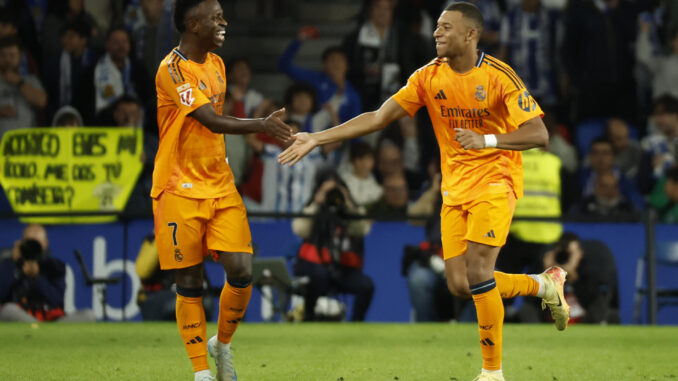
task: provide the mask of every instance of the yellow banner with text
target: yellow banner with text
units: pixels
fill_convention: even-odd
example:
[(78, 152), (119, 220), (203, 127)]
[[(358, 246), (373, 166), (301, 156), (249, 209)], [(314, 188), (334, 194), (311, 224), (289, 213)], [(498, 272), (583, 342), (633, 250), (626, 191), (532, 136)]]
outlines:
[[(141, 129), (116, 127), (108, 128), (32, 128), (12, 130), (5, 133), (0, 144), (0, 182), (15, 213), (54, 213), (119, 212), (123, 210), (142, 170), (143, 133)], [(115, 215), (100, 216), (71, 216), (21, 217), (22, 222), (61, 224), (66, 223), (96, 223), (116, 221)]]

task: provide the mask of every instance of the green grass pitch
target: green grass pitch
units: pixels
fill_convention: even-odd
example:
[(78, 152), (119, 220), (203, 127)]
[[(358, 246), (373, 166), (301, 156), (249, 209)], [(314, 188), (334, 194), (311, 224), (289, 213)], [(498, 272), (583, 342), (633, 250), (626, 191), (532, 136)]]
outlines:
[[(476, 324), (361, 324), (339, 323), (315, 324), (246, 324), (241, 325), (232, 344), (239, 381), (415, 381), (471, 381), (480, 370), (481, 363)], [(53, 380), (193, 380), (192, 371), (175, 324), (167, 323), (30, 324), (2, 323), (0, 327), (0, 381)], [(596, 326), (575, 325), (560, 333), (551, 325), (509, 325), (504, 326), (504, 374), (507, 381), (599, 380), (612, 381), (633, 380), (678, 380), (678, 327)], [(216, 333), (216, 325), (209, 324), (208, 337)]]

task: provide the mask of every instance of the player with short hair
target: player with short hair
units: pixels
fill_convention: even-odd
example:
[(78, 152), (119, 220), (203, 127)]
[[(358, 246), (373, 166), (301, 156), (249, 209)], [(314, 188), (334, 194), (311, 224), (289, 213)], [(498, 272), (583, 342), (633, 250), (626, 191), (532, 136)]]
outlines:
[[(194, 380), (213, 380), (207, 359), (208, 345), (217, 365), (217, 380), (236, 380), (230, 349), (231, 338), (244, 314), (251, 294), (252, 260), (252, 243), (245, 208), (235, 186), (233, 175), (227, 161), (223, 134), (244, 134), (262, 132), (281, 141), (289, 139), (292, 129), (281, 121), (285, 109), (278, 110), (264, 119), (240, 119), (222, 115), (226, 89), (226, 75), (222, 59), (209, 51), (223, 46), (226, 24), (219, 0), (176, 0), (174, 18), (176, 27), (181, 34), (181, 42), (159, 65), (156, 77), (159, 134), (160, 140), (154, 168), (152, 191), (156, 241), (161, 269), (174, 269), (177, 293), (176, 311), (177, 325), (195, 373)], [(221, 262), (228, 276), (220, 297), (218, 327), (218, 334), (208, 341), (206, 335), (206, 320), (202, 303), (203, 281), (203, 257), (209, 252)]]
[(523, 294), (543, 298), (543, 306), (548, 305), (559, 331), (566, 328), (569, 316), (569, 308), (563, 296), (563, 285), (566, 273), (558, 267), (547, 269), (542, 275), (509, 274), (493, 271), (497, 256), (507, 237), (516, 201), (523, 194), (521, 150), (546, 146), (549, 135), (541, 119), (542, 111), (513, 70), (506, 64), (476, 49), (483, 27), (483, 19), (479, 10), (470, 3), (459, 2), (448, 6), (442, 13), (433, 34), (438, 57), (412, 74), (407, 84), (375, 111), (364, 113), (337, 127), (317, 133), (295, 135), (295, 143), (280, 155), (279, 162), (293, 164), (318, 145), (358, 137), (383, 128), (396, 119), (409, 115), (413, 116), (420, 107), (426, 106), (440, 146), (441, 157), (443, 206), (441, 212), (442, 241), (448, 287), (453, 294), (463, 297), (472, 297), (477, 311), (483, 366), (477, 380), (504, 380), (501, 369), (502, 329), (504, 314), (502, 299)]

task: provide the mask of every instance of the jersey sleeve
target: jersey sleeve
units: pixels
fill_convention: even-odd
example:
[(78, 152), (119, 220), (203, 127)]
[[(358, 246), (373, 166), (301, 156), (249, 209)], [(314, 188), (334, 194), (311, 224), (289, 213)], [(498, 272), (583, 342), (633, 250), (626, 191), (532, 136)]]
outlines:
[(199, 82), (198, 78), (191, 70), (189, 65), (183, 64), (180, 59), (168, 61), (166, 65), (160, 67), (158, 73), (158, 85), (171, 100), (181, 113), (188, 114), (202, 106), (211, 103), (199, 88)]
[(391, 97), (411, 116), (415, 116), (414, 115), (420, 107), (424, 106), (425, 98), (425, 90), (422, 84), (424, 83), (423, 77), (425, 76), (424, 70), (420, 69), (413, 73), (408, 80), (406, 85), (404, 86), (395, 94)]
[(509, 117), (513, 123), (517, 126), (535, 117), (539, 117), (543, 116), (543, 112), (535, 99), (531, 96), (518, 76), (511, 70), (507, 76), (498, 76), (501, 83), (503, 100), (508, 110)]

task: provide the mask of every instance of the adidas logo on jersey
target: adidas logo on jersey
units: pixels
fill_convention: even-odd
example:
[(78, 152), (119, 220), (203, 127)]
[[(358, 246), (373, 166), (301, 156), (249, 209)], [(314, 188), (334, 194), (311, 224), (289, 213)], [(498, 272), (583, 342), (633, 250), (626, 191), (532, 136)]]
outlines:
[(490, 238), (496, 238), (495, 234), (493, 230), (490, 230), (490, 231), (484, 234), (483, 237)]
[(441, 100), (447, 100), (447, 98), (443, 90), (440, 90), (436, 96), (435, 95), (434, 99)]
[(204, 90), (208, 88), (207, 87), (205, 83), (201, 80), (200, 80), (199, 84), (199, 88), (200, 90)]

